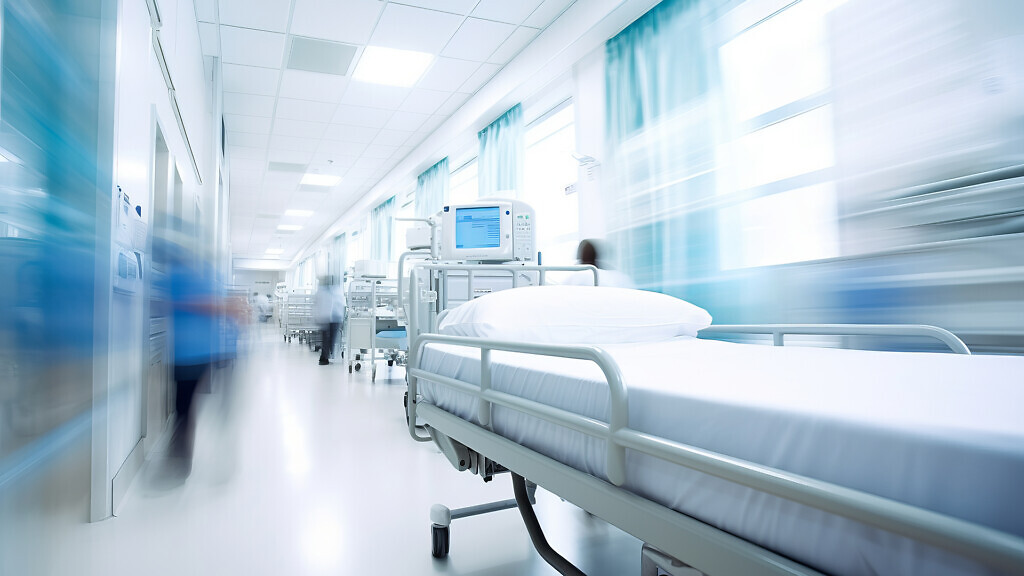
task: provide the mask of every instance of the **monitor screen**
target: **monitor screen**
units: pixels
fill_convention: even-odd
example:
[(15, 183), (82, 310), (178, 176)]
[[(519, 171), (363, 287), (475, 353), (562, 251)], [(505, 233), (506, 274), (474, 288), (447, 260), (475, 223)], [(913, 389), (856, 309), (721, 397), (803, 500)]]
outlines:
[(500, 246), (500, 208), (496, 206), (486, 206), (484, 207), (457, 208), (455, 216), (455, 244), (457, 249), (496, 248)]

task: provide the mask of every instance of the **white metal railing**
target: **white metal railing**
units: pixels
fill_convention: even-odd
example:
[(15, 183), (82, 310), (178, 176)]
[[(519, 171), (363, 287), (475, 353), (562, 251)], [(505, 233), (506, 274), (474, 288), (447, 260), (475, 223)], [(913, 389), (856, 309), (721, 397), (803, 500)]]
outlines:
[(713, 334), (769, 334), (773, 336), (773, 345), (784, 346), (784, 335), (884, 336), (889, 337), (919, 337), (936, 339), (947, 345), (953, 353), (971, 355), (970, 350), (963, 341), (947, 330), (933, 326), (923, 325), (836, 324), (768, 324), (764, 325), (713, 325), (699, 331), (698, 336)]

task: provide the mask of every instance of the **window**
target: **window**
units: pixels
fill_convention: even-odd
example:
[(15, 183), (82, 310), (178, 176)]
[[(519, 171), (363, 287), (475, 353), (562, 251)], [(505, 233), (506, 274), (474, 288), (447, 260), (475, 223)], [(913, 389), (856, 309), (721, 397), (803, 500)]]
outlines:
[(578, 195), (572, 187), (577, 179), (577, 163), (572, 155), (575, 150), (574, 108), (571, 103), (554, 110), (528, 126), (525, 135), (524, 185), (519, 197), (534, 208), (537, 219), (537, 247), (542, 254), (544, 264), (575, 264), (578, 241), (579, 219)]
[(459, 204), (473, 202), (478, 199), (478, 172), (477, 159), (474, 158), (454, 170), (451, 174), (449, 194), (449, 204)]

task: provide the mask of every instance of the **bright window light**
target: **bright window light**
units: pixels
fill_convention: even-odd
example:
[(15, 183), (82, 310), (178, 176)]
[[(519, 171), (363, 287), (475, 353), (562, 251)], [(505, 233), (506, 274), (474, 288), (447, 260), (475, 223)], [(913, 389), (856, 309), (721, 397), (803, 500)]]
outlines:
[(315, 211), (308, 210), (289, 209), (285, 211), (285, 216), (304, 217), (309, 217), (313, 215)]
[(284, 250), (279, 248), (269, 248), (265, 251), (267, 255), (279, 255), (283, 254)]
[(340, 180), (340, 176), (321, 174), (306, 173), (301, 180), (301, 185), (326, 186), (335, 186)]
[(284, 224), (276, 226), (278, 230), (287, 231), (296, 231), (300, 230), (304, 227), (300, 225), (293, 225)]
[(366, 46), (352, 77), (356, 80), (371, 83), (402, 87), (409, 87), (416, 83), (430, 65), (434, 58), (431, 54), (413, 51), (371, 46)]

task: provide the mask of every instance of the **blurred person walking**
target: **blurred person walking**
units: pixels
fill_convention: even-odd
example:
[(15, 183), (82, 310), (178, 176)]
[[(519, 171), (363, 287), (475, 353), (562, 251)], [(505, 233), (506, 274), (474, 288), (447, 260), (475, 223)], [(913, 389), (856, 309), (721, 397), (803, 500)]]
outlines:
[(320, 350), (319, 365), (329, 365), (335, 342), (335, 336), (344, 320), (346, 312), (346, 300), (343, 287), (333, 276), (326, 276), (321, 279), (316, 296), (314, 307), (314, 320), (321, 325), (322, 340)]

